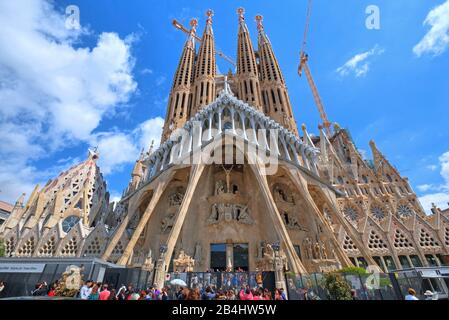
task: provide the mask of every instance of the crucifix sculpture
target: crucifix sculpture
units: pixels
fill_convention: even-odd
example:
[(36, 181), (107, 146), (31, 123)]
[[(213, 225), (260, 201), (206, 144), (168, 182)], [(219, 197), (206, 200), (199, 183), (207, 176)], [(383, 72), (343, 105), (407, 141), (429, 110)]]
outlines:
[(231, 193), (230, 180), (230, 174), (234, 166), (235, 165), (231, 165), (230, 169), (226, 169), (224, 165), (222, 165), (223, 170), (225, 171), (226, 177), (226, 185), (227, 189), (226, 191), (227, 193)]

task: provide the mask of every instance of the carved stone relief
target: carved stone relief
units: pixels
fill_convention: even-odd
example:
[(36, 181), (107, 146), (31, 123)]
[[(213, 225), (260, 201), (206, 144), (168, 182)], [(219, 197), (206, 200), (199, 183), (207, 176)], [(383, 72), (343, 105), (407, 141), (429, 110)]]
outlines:
[(227, 204), (219, 203), (217, 204), (213, 204), (211, 209), (211, 213), (207, 220), (208, 224), (214, 224), (218, 223), (222, 221), (229, 222), (233, 221), (244, 224), (253, 224), (254, 222), (249, 213), (249, 210), (247, 206), (236, 204)]

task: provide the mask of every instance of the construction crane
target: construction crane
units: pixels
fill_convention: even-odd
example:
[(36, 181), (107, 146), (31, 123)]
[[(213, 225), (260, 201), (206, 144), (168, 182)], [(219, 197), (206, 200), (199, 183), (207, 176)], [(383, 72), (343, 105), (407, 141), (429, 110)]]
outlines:
[[(190, 31), (187, 29), (179, 22), (175, 19), (172, 21), (172, 25), (179, 30), (187, 34), (190, 34)], [(234, 61), (220, 50), (216, 49), (216, 54), (231, 64), (235, 67), (236, 65)], [(200, 42), (202, 42), (202, 39), (199, 37), (195, 35), (195, 39), (199, 41)]]
[(307, 63), (308, 61), (308, 55), (305, 51), (307, 42), (307, 37), (309, 29), (311, 13), (312, 5), (312, 0), (308, 0), (308, 4), (305, 28), (304, 32), (303, 41), (300, 54), (300, 63), (298, 69), (298, 73), (301, 78), (303, 69), (310, 87), (323, 124), (326, 133), (329, 137), (331, 134), (331, 124), (329, 121), (316, 86)]

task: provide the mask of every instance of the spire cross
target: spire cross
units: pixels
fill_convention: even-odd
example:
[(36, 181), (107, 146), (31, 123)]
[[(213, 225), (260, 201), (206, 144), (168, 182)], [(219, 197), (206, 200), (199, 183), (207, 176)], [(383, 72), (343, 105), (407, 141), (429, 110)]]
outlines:
[(257, 25), (258, 32), (259, 31), (263, 31), (263, 26), (262, 22), (263, 20), (263, 16), (259, 14), (258, 15), (257, 14), (255, 18)]
[(228, 80), (228, 76), (227, 75), (223, 75), (224, 79), (225, 80), (216, 82), (219, 84), (224, 83), (224, 89), (223, 91), (227, 94), (233, 94), (231, 89), (229, 83), (233, 81)]
[(194, 18), (192, 20), (191, 18), (189, 25), (190, 23), (191, 29), (190, 34), (193, 35), (195, 35), (196, 31), (196, 28), (198, 24), (198, 20)]
[(239, 16), (239, 20), (240, 22), (244, 21), (244, 17), (245, 9), (242, 7), (241, 7), (237, 9), (237, 13)]
[(212, 17), (214, 14), (213, 10), (209, 9), (206, 12), (206, 16), (208, 17), (207, 20), (207, 24), (212, 24)]

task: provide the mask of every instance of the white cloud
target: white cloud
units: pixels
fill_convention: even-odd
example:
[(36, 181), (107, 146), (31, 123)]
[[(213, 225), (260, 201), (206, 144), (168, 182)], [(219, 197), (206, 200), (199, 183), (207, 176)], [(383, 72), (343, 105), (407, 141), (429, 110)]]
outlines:
[(426, 166), (426, 168), (432, 171), (434, 171), (438, 169), (438, 166), (436, 165), (430, 165)]
[[(54, 174), (53, 170), (39, 171), (33, 165), (33, 161), (41, 159), (64, 147), (77, 143), (92, 141), (92, 133), (99, 125), (103, 118), (114, 114), (119, 106), (127, 102), (136, 89), (137, 85), (133, 78), (132, 71), (135, 63), (130, 51), (134, 35), (122, 39), (115, 33), (101, 33), (92, 48), (82, 46), (80, 40), (82, 36), (90, 35), (86, 29), (72, 30), (65, 29), (65, 16), (53, 7), (53, 2), (37, 0), (35, 1), (0, 1), (0, 135), (2, 139), (2, 146), (0, 150), (0, 185), (2, 190), (1, 197), (8, 201), (14, 201), (22, 191), (30, 192), (36, 182), (43, 182)], [(118, 141), (105, 136), (103, 143), (112, 145)], [(109, 162), (110, 169), (117, 165)]]
[(98, 163), (103, 173), (106, 175), (122, 170), (123, 166), (133, 162), (138, 158), (141, 151), (148, 151), (150, 144), (154, 139), (154, 148), (158, 148), (162, 132), (164, 121), (161, 117), (155, 117), (141, 123), (133, 130), (129, 132), (120, 132), (118, 131), (104, 132), (93, 135), (90, 143), (92, 147), (97, 146), (100, 155)]
[(433, 204), (442, 209), (444, 209), (448, 207), (449, 199), (449, 194), (447, 193), (432, 193), (434, 194), (430, 194), (420, 197), (419, 200), (426, 211), (429, 215), (431, 212), (430, 208), (431, 209)]
[(348, 75), (352, 73), (357, 77), (365, 76), (370, 69), (370, 63), (369, 59), (370, 57), (383, 54), (385, 50), (376, 45), (370, 50), (356, 55), (350, 59), (342, 66), (336, 69), (336, 71), (339, 75), (343, 77)]
[(140, 149), (148, 149), (152, 141), (154, 140), (154, 148), (158, 147), (162, 135), (162, 131), (164, 123), (164, 119), (160, 117), (156, 117), (148, 120), (142, 123), (134, 130), (134, 134), (139, 138), (138, 145)]
[(429, 185), (425, 185), (420, 187), (426, 186), (424, 189), (428, 186), (427, 190), (421, 190), (419, 185), (418, 189), (423, 192), (433, 190), (436, 192), (432, 193), (426, 194), (419, 198), (419, 199), (425, 210), (429, 213), (433, 203), (437, 206), (443, 209), (447, 207), (449, 202), (449, 151), (440, 156), (439, 159), (440, 166), (441, 168), (440, 173), (444, 181), (444, 183), (438, 186)]
[(435, 55), (436, 56), (442, 54), (446, 49), (449, 43), (449, 36), (448, 32), (449, 28), (449, 0), (446, 0), (445, 2), (438, 6), (432, 9), (428, 14), (423, 24), (430, 27), (430, 29), (427, 33), (421, 40), (413, 49), (414, 54), (419, 57), (426, 53)]
[(149, 75), (153, 74), (153, 70), (149, 68), (145, 68), (141, 70), (141, 74), (145, 75), (147, 74), (151, 74)]
[(126, 164), (136, 160), (138, 156), (139, 152), (132, 139), (129, 135), (119, 132), (115, 133), (112, 132), (108, 133), (102, 133), (97, 136), (94, 144), (98, 147), (99, 156), (98, 164), (102, 172), (107, 175), (115, 171), (120, 171), (124, 164)]
[(424, 185), (419, 185), (418, 184), (417, 189), (422, 192), (426, 192), (433, 188), (433, 186), (429, 184), (422, 184)]

